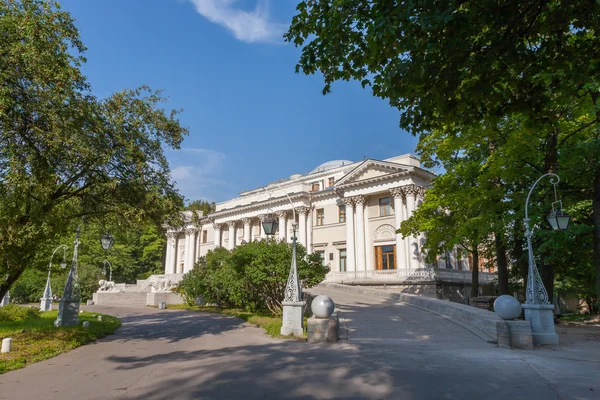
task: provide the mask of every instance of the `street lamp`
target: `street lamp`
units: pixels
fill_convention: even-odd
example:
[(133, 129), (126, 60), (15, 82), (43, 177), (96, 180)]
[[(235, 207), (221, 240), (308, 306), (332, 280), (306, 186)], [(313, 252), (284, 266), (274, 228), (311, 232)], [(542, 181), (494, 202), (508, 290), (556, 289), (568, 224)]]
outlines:
[(107, 233), (99, 240), (101, 240), (101, 244), (103, 248), (103, 249), (107, 251), (111, 249), (115, 241), (115, 240), (109, 232), (105, 232)]
[(268, 214), (263, 217), (262, 222), (262, 226), (264, 231), (267, 236), (273, 235), (275, 234), (277, 230), (278, 224), (277, 220), (270, 214)]
[(43, 297), (41, 299), (40, 307), (40, 311), (47, 311), (51, 310), (52, 306), (51, 276), (52, 260), (54, 255), (59, 249), (63, 249), (63, 258), (60, 264), (61, 269), (65, 269), (67, 264), (66, 263), (66, 250), (69, 248), (65, 245), (59, 245), (53, 252), (50, 259), (48, 270), (48, 275), (46, 285), (44, 291)]
[(78, 279), (77, 262), (78, 251), (80, 232), (80, 225), (78, 225), (76, 232), (76, 237), (74, 243), (74, 249), (72, 262), (71, 266), (63, 294), (59, 304), (59, 313), (57, 318), (54, 323), (55, 327), (66, 326), (71, 326), (78, 325), (79, 321), (79, 307), (81, 299), (80, 288)]
[[(557, 184), (560, 182), (560, 178), (555, 173), (547, 173), (540, 177), (533, 185), (530, 190), (526, 199), (525, 217), (524, 221), (526, 229), (525, 235), (527, 239), (528, 251), (528, 273), (526, 293), (526, 303), (522, 305), (525, 315), (525, 319), (531, 323), (532, 334), (534, 345), (551, 344), (558, 344), (558, 336), (555, 331), (553, 311), (554, 307), (549, 301), (547, 292), (535, 263), (531, 240), (533, 232), (529, 224), (528, 207), (529, 199), (537, 183), (545, 177), (551, 176), (550, 182), (554, 187), (555, 201), (552, 205), (553, 211), (547, 219), (554, 230), (564, 230), (568, 227), (570, 216), (562, 210), (562, 202), (557, 200), (556, 189)], [(560, 210), (554, 210), (554, 205), (560, 202)]]
[(300, 287), (300, 282), (298, 276), (296, 254), (296, 245), (297, 241), (296, 234), (297, 227), (295, 209), (293, 204), (287, 192), (277, 183), (278, 188), (283, 191), (292, 207), (293, 217), (293, 223), (292, 250), (293, 248), (292, 260), (289, 274), (284, 294), (284, 299), (282, 303), (283, 307), (282, 326), (280, 332), (281, 335), (287, 335), (302, 336), (304, 332), (303, 327), (303, 311), (306, 303), (302, 299), (302, 293)]
[(109, 282), (112, 282), (112, 265), (108, 260), (104, 260), (103, 262), (104, 274), (106, 277), (106, 264), (110, 265), (109, 266)]

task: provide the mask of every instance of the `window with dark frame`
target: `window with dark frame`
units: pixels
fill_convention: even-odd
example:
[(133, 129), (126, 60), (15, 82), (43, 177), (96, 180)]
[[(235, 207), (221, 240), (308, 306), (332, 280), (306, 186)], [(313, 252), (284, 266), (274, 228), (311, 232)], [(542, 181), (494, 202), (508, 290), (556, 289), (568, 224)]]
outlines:
[(202, 233), (202, 244), (207, 243), (207, 230), (203, 230)]
[(316, 210), (316, 226), (320, 226), (324, 224), (324, 209), (321, 208)]
[(312, 184), (312, 188), (311, 191), (319, 191), (320, 189), (320, 184), (317, 182)]
[(339, 263), (340, 268), (340, 272), (346, 272), (346, 267), (347, 253), (345, 249), (343, 250), (339, 250), (339, 259), (340, 265)]
[(340, 205), (339, 207), (338, 205), (338, 210), (339, 222), (342, 223), (346, 222), (346, 206), (344, 205)]
[(328, 185), (329, 187), (333, 186), (335, 182), (335, 178), (334, 177), (330, 177), (328, 180)]
[(391, 215), (391, 201), (390, 197), (379, 198), (379, 202), (380, 216), (387, 216)]

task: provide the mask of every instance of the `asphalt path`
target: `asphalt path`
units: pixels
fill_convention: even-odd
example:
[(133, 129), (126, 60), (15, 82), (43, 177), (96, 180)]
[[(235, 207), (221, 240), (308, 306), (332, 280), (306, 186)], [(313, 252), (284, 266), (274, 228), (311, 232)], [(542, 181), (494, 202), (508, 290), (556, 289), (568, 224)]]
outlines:
[(560, 352), (507, 350), (498, 348), (448, 320), (422, 310), (376, 297), (352, 294), (331, 289), (319, 289), (332, 297), (341, 311), (348, 331), (348, 339), (332, 344), (309, 344), (304, 341), (272, 339), (260, 329), (235, 318), (214, 314), (145, 308), (91, 306), (89, 310), (119, 316), (124, 324), (114, 335), (59, 356), (0, 376), (0, 399), (62, 399), (66, 400), (109, 399), (539, 399), (600, 399), (600, 363), (593, 360), (571, 359)]

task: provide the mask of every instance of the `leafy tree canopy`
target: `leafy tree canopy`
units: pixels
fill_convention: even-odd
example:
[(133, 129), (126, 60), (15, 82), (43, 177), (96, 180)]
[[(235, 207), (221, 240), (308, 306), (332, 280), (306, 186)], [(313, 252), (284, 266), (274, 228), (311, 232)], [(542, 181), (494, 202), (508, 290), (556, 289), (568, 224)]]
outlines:
[(146, 220), (162, 221), (177, 215), (183, 201), (171, 180), (169, 167), (163, 152), (164, 147), (178, 148), (188, 130), (179, 124), (177, 111), (167, 111), (162, 108), (165, 100), (160, 93), (146, 87), (118, 92), (106, 99), (97, 99), (80, 70), (85, 49), (70, 15), (60, 9), (58, 3), (39, 0), (1, 0), (0, 6), (0, 189), (0, 276), (8, 275), (7, 280), (0, 282), (0, 298), (35, 258), (37, 251), (70, 227), (69, 221), (83, 218), (108, 226), (131, 226)]

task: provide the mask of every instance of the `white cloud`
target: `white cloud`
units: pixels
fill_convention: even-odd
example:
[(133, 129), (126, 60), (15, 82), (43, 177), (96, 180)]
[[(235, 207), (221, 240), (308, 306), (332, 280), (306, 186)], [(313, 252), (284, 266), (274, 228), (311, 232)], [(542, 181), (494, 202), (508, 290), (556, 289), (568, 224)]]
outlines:
[(230, 184), (221, 178), (221, 172), (226, 156), (220, 152), (206, 149), (196, 148), (183, 148), (177, 151), (171, 150), (166, 153), (171, 166), (171, 175), (177, 186), (181, 194), (183, 194), (187, 200), (195, 200), (200, 199), (210, 201), (220, 201), (229, 192)]
[(193, 3), (198, 13), (210, 21), (226, 28), (231, 31), (238, 40), (250, 43), (264, 42), (268, 43), (283, 42), (282, 36), (288, 27), (284, 24), (278, 23), (269, 20), (269, 9), (267, 0), (259, 0), (253, 11), (246, 11), (235, 7), (236, 0), (188, 0)]

